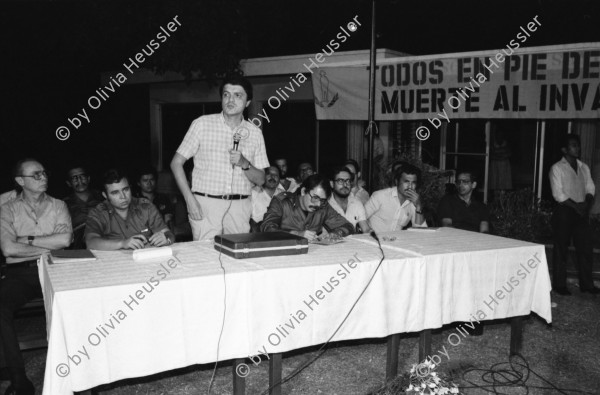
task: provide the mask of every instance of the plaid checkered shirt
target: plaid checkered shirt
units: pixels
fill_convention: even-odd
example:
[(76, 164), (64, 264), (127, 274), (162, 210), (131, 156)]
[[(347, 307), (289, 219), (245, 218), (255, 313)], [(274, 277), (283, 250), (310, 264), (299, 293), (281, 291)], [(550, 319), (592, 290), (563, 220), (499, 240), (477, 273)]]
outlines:
[[(246, 177), (243, 170), (238, 165), (233, 168), (229, 160), (229, 150), (233, 148), (233, 135), (235, 131), (225, 124), (223, 113), (202, 116), (193, 121), (177, 151), (181, 155), (187, 159), (194, 157), (194, 169), (192, 175), (192, 191), (215, 195), (222, 195), (235, 194), (250, 195), (253, 184)], [(261, 130), (247, 120), (243, 120), (239, 127), (245, 127), (249, 132), (248, 137), (239, 141), (239, 150), (243, 155), (255, 168), (263, 169), (269, 166), (264, 141)]]

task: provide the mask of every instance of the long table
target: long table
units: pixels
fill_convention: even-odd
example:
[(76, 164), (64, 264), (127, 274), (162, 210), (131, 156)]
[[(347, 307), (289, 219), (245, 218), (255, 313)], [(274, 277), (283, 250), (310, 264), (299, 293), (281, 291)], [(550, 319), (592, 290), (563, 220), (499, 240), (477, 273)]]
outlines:
[[(307, 255), (236, 260), (221, 254), (225, 277), (220, 265), (219, 254), (210, 242), (179, 243), (173, 246), (174, 257), (135, 262), (130, 251), (94, 251), (99, 260), (90, 262), (51, 264), (43, 258), (39, 266), (47, 316), (48, 350), (43, 393), (50, 395), (70, 394), (122, 379), (145, 376), (190, 365), (245, 358), (263, 353), (275, 354), (324, 343), (342, 321), (376, 269), (381, 257), (377, 242), (368, 235), (355, 235), (338, 244), (329, 246), (311, 245)], [(551, 323), (550, 282), (544, 246), (515, 240), (446, 228), (435, 230), (413, 230), (379, 235), (386, 257), (366, 292), (332, 341), (382, 337), (437, 328), (456, 321), (489, 320), (528, 315), (532, 312)], [(225, 318), (218, 355), (217, 345), (224, 314)]]

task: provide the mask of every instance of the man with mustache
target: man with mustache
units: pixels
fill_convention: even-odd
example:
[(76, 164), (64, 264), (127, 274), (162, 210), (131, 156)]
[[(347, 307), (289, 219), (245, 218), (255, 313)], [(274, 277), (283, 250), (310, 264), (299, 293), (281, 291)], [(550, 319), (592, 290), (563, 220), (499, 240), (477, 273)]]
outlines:
[(36, 392), (33, 383), (27, 378), (13, 322), (14, 313), (29, 301), (42, 296), (42, 292), (38, 274), (37, 259), (51, 250), (68, 247), (72, 239), (72, 227), (68, 209), (65, 203), (46, 194), (48, 186), (48, 176), (42, 164), (35, 159), (24, 159), (16, 164), (14, 171), (14, 180), (22, 191), (15, 199), (4, 204), (0, 209), (0, 246), (6, 259), (5, 277), (0, 280), (0, 372), (8, 374), (12, 385), (5, 393), (32, 395)]
[(345, 167), (338, 167), (334, 170), (332, 183), (333, 193), (329, 200), (329, 204), (341, 215), (345, 217), (349, 222), (363, 233), (367, 233), (371, 230), (366, 220), (366, 214), (364, 206), (358, 199), (351, 194), (353, 175), (349, 169)]
[(365, 206), (367, 216), (369, 224), (374, 231), (379, 232), (385, 232), (403, 230), (410, 222), (415, 227), (427, 227), (423, 213), (423, 207), (421, 201), (420, 196), (416, 190), (422, 172), (417, 168), (411, 165), (407, 165), (398, 169), (395, 174), (394, 179), (395, 186), (377, 191), (373, 193)]
[(146, 244), (156, 247), (174, 244), (175, 237), (164, 222), (162, 217), (156, 207), (148, 200), (144, 198), (133, 198), (128, 178), (120, 170), (112, 169), (105, 173), (103, 182), (104, 186), (103, 196), (107, 199), (89, 212), (86, 224), (85, 239), (88, 248), (100, 250), (137, 249), (144, 248)]
[(260, 230), (264, 232), (283, 230), (306, 238), (310, 241), (315, 240), (325, 227), (332, 239), (338, 239), (354, 233), (354, 227), (342, 216), (332, 208), (328, 201), (332, 193), (330, 181), (322, 175), (314, 174), (306, 179), (296, 193), (283, 193), (276, 196), (272, 201), (264, 217)]
[(288, 173), (288, 166), (287, 159), (283, 158), (275, 159), (275, 165), (279, 168), (280, 172), (280, 183), (283, 188), (288, 192), (295, 192), (298, 187), (298, 184), (294, 178), (290, 177), (286, 177)]
[(255, 228), (260, 225), (273, 197), (281, 193), (285, 192), (285, 190), (280, 184), (280, 176), (279, 169), (275, 166), (271, 166), (265, 169), (265, 178), (266, 176), (265, 184), (261, 187), (254, 188), (252, 191), (252, 220), (254, 223)]
[(72, 248), (77, 249), (81, 249), (85, 248), (84, 238), (85, 224), (90, 210), (95, 207), (104, 200), (100, 193), (89, 188), (90, 177), (83, 167), (75, 167), (68, 170), (66, 184), (74, 191), (71, 195), (65, 198), (64, 200), (68, 207), (72, 222), (74, 237)]

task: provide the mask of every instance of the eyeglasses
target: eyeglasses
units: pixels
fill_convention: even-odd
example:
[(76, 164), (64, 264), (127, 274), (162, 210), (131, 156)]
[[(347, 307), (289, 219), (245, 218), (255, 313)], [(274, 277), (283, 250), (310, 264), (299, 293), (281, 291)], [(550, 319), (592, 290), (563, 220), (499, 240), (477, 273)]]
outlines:
[(78, 180), (87, 180), (89, 176), (86, 174), (78, 174), (80, 175), (75, 175), (70, 177), (71, 182), (74, 182)]
[(36, 180), (37, 181), (42, 180), (42, 178), (48, 178), (48, 173), (45, 171), (38, 171), (36, 172), (35, 172), (31, 175), (19, 175), (19, 177), (30, 177)]
[(318, 197), (320, 196), (312, 195), (309, 191), (308, 195), (310, 196), (311, 200), (313, 203), (317, 203), (321, 206), (325, 206), (327, 204), (328, 200), (329, 199), (323, 198)]
[(338, 185), (345, 185), (343, 184), (351, 185), (352, 182), (351, 179), (343, 179), (339, 178), (334, 180)]
[(465, 184), (469, 184), (473, 182), (470, 180), (462, 180), (458, 179), (460, 180), (456, 180), (456, 184), (458, 185)]

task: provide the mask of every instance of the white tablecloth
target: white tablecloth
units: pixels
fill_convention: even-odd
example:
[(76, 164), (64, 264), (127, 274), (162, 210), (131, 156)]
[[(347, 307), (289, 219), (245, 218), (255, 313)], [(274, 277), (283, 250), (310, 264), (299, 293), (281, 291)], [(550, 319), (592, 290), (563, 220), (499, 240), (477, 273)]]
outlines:
[[(69, 394), (110, 382), (217, 360), (217, 342), (223, 318), (225, 290), (223, 273), (211, 242), (178, 243), (172, 247), (176, 258), (134, 262), (129, 251), (95, 251), (98, 261), (49, 265), (44, 259), (39, 267), (47, 313), (49, 341), (43, 394)], [(519, 241), (446, 228), (435, 231), (407, 231), (379, 236), (396, 236), (394, 241), (382, 241), (386, 257), (368, 289), (333, 340), (342, 340), (375, 337), (439, 327), (455, 321), (488, 320), (535, 313), (551, 323), (550, 280), (543, 246)], [(377, 267), (381, 254), (376, 242), (366, 234), (347, 238), (345, 242), (330, 246), (311, 245), (307, 255), (235, 260), (222, 254), (221, 258), (226, 274), (226, 313), (218, 360), (246, 357), (264, 352), (283, 352), (325, 342), (343, 319)]]

